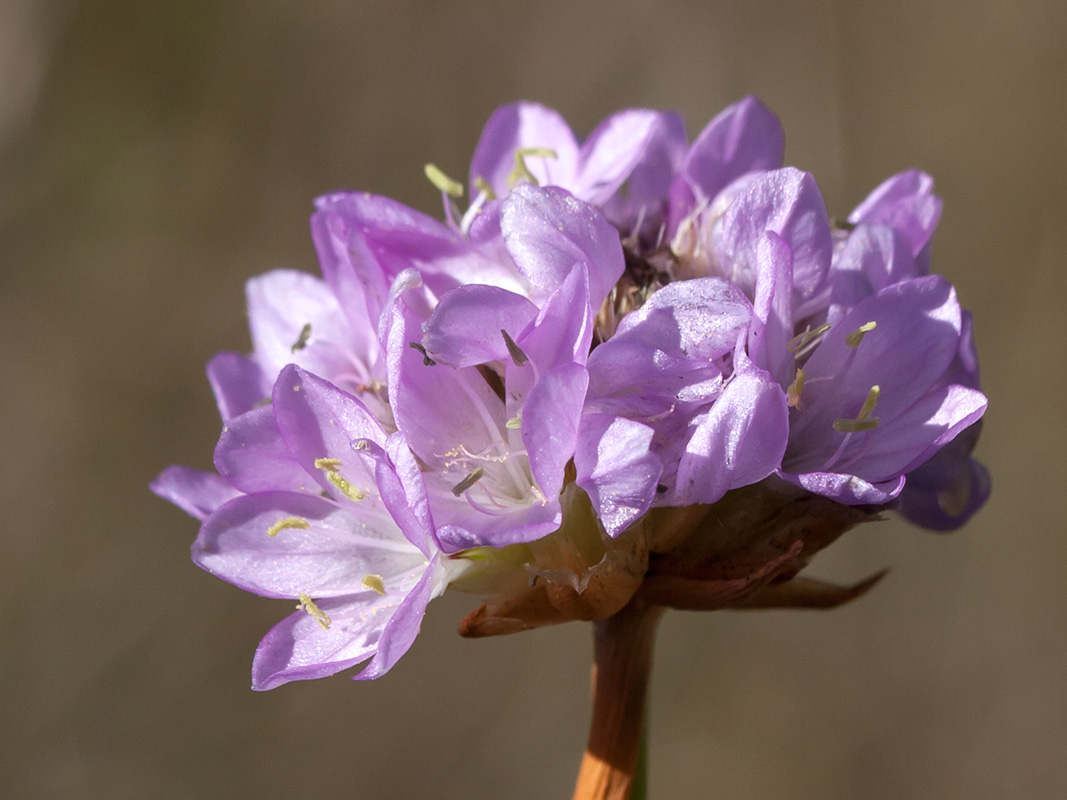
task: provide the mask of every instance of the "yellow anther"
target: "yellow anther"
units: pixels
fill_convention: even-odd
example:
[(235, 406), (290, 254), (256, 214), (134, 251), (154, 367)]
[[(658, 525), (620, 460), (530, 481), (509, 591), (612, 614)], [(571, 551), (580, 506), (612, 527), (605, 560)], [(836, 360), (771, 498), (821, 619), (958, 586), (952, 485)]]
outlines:
[(424, 168), (424, 173), (427, 178), (436, 188), (454, 198), (459, 198), (463, 196), (464, 190), (462, 185), (448, 176), (438, 167), (432, 163), (427, 163)]
[(559, 158), (555, 150), (545, 147), (529, 147), (527, 148), (521, 148), (517, 150), (515, 156), (517, 161), (527, 156), (531, 156), (547, 158)]
[(361, 580), (364, 586), (380, 595), (385, 595), (385, 588), (384, 581), (381, 575), (375, 574), (368, 574)]
[(509, 174), (507, 180), (508, 187), (511, 188), (524, 181), (537, 185), (538, 181), (529, 169), (524, 158), (530, 156), (548, 158), (558, 158), (557, 152), (549, 148), (539, 147), (530, 147), (517, 149), (514, 156), (515, 165)]
[(475, 187), (486, 196), (486, 200), (489, 201), (496, 199), (496, 195), (489, 183), (484, 177), (478, 176), (480, 177), (475, 178), (474, 183)]
[(847, 335), (845, 340), (847, 345), (851, 348), (857, 348), (864, 338), (865, 334), (875, 329), (878, 324), (874, 321), (869, 321)]
[(507, 332), (506, 330), (500, 329), (502, 334), (508, 351), (515, 365), (520, 367), (527, 363), (529, 359), (522, 349), (519, 347)]
[(309, 340), (312, 329), (311, 323), (305, 323), (302, 328), (295, 343), (291, 347), (291, 353), (295, 353), (305, 348)]
[(804, 386), (805, 378), (805, 373), (803, 369), (797, 368), (795, 378), (788, 388), (787, 393), (787, 403), (789, 407), (800, 408), (802, 391)]
[(831, 328), (830, 324), (824, 324), (812, 329), (804, 332), (790, 339), (787, 346), (789, 351), (794, 353), (800, 350)]
[(302, 593), (298, 593), (299, 603), (295, 608), (305, 610), (322, 628), (328, 630), (331, 622), (330, 617), (318, 607), (309, 595)]
[(314, 467), (317, 469), (322, 469), (328, 472), (333, 473), (337, 472), (342, 463), (340, 459), (323, 457), (324, 458), (319, 458), (314, 461)]
[(484, 474), (484, 468), (477, 467), (473, 470), (452, 488), (452, 493), (458, 497), (464, 492), (473, 486)]
[(855, 433), (876, 429), (880, 424), (880, 419), (870, 417), (877, 404), (880, 394), (880, 387), (875, 384), (870, 390), (856, 418), (852, 419), (837, 419), (832, 423), (834, 430), (840, 433)]
[(515, 430), (521, 429), (521, 424), (522, 418), (520, 413), (506, 421), (505, 425), (506, 429)]
[(880, 424), (879, 419), (836, 419), (833, 423), (833, 429), (840, 433), (857, 433), (876, 429)]
[(303, 518), (294, 516), (280, 520), (269, 527), (267, 533), (272, 538), (277, 536), (282, 530), (289, 529), (306, 529), (310, 527), (309, 521)]
[(369, 495), (356, 487), (336, 471), (327, 471), (326, 476), (327, 480), (332, 484), (348, 498), (357, 502), (367, 498)]
[(880, 385), (874, 385), (871, 388), (856, 419), (863, 420), (868, 419), (873, 412), (880, 396)]

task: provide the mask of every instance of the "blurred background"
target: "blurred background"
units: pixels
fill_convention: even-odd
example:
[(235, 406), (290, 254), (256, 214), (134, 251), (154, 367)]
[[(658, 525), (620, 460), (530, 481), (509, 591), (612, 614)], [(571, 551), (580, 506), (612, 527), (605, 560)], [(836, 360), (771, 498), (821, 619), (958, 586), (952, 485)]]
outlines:
[(361, 685), (339, 677), (258, 694), (249, 691), (249, 665), (258, 640), (291, 604), (250, 596), (195, 569), (187, 555), (198, 524), (148, 492), (147, 482), (170, 462), (207, 468), (220, 427), (202, 366), (217, 350), (248, 350), (242, 282), (273, 267), (317, 268), (306, 223), (313, 196), (342, 186), (384, 193), (436, 215), (440, 200), (421, 174), (427, 160), (462, 178), (484, 120), (501, 102), (533, 98), (560, 109), (581, 136), (620, 106), (653, 106), (683, 111), (692, 136), (725, 105), (752, 91), (779, 113), (787, 132), (787, 162), (815, 173), (833, 214), (844, 214), (884, 177), (913, 165), (933, 173), (946, 206), (932, 261), (973, 312), (990, 409), (978, 453), (994, 475), (993, 499), (968, 528), (946, 538), (889, 521), (852, 533), (818, 558), (811, 574), (848, 583), (887, 565), (892, 574), (872, 595), (836, 612), (668, 614), (661, 629), (651, 698), (651, 798), (1057, 798), (1067, 796), (1067, 529), (1067, 369), (1067, 5), (1060, 0), (714, 1), (376, 2), (1, 0), (0, 10), (0, 537), (0, 796), (7, 798), (569, 798), (587, 730), (591, 628), (579, 624), (493, 640), (462, 641), (454, 627), (476, 600), (452, 594), (433, 604), (414, 649), (383, 680)]

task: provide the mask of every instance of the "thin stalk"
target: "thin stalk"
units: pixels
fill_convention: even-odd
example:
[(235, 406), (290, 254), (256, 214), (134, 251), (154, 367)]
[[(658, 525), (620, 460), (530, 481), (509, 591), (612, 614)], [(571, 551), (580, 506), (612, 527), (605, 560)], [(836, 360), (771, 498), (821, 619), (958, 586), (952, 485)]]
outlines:
[(639, 746), (638, 760), (635, 769), (630, 800), (647, 800), (649, 757), (648, 748), (649, 726), (649, 716), (646, 701), (646, 708), (642, 722), (641, 740)]
[(595, 659), (593, 669), (593, 712), (588, 742), (572, 800), (633, 800), (639, 755), (643, 748), (645, 703), (651, 670), (655, 631), (663, 609), (636, 599), (618, 613), (594, 624)]

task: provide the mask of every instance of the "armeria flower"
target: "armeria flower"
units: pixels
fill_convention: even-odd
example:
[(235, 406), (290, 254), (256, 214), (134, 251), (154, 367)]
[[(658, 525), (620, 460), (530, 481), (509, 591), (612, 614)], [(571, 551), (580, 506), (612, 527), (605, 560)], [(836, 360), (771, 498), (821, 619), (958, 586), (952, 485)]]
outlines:
[(678, 174), (672, 181), (670, 195), (670, 226), (667, 234), (674, 237), (682, 226), (700, 227), (697, 218), (715, 219), (725, 210), (731, 197), (754, 176), (781, 167), (784, 153), (784, 133), (777, 116), (752, 95), (725, 109), (711, 121), (689, 147)]
[(420, 471), (401, 434), (387, 434), (362, 402), (291, 364), (281, 371), (270, 404), (229, 420), (216, 451), (216, 464), (223, 479), (186, 472), (166, 472), (152, 485), (155, 492), (175, 501), (205, 520), (193, 548), (193, 561), (207, 571), (256, 594), (298, 601), (298, 609), (267, 633), (253, 663), (253, 689), (269, 689), (289, 681), (329, 675), (370, 659), (358, 678), (375, 678), (389, 670), (414, 641), (427, 603), (463, 571), (466, 563), (443, 558), (437, 543)]
[(789, 442), (780, 474), (806, 489), (848, 504), (883, 504), (895, 498), (903, 488), (905, 474), (928, 459), (981, 416), (987, 404), (983, 394), (964, 384), (953, 382), (951, 372), (962, 338), (962, 315), (951, 285), (935, 275), (895, 282), (861, 300), (836, 322), (796, 333), (793, 308), (804, 305), (805, 292), (797, 293), (794, 249), (776, 232), (768, 230), (759, 241), (756, 256), (756, 323), (750, 333), (750, 350), (755, 361), (773, 374), (787, 391), (791, 408)]
[[(875, 189), (847, 218), (851, 230), (836, 253), (830, 275), (830, 303), (826, 322), (835, 322), (864, 299), (889, 286), (929, 273), (930, 246), (941, 212), (941, 199), (932, 193), (933, 178), (915, 169), (894, 176)], [(952, 530), (964, 524), (987, 500), (991, 487), (989, 474), (981, 464), (970, 457), (981, 430), (980, 421), (972, 424), (918, 467), (909, 471), (898, 507), (908, 519), (933, 530)], [(959, 346), (954, 359), (941, 382), (946, 385), (958, 385), (978, 392), (981, 386), (970, 312), (961, 309)]]
[[(991, 491), (991, 477), (983, 465), (971, 457), (980, 435), (982, 422), (979, 418), (949, 443), (936, 452), (924, 463), (908, 472), (906, 485), (899, 498), (898, 509), (911, 522), (931, 530), (948, 531), (959, 528), (984, 505)], [(956, 356), (942, 380), (942, 384), (957, 384), (978, 392), (980, 381), (977, 355), (973, 339), (972, 315), (964, 309), (961, 313), (961, 336)]]
[(589, 360), (590, 390), (576, 462), (578, 483), (594, 499), (606, 530), (614, 536), (654, 505), (687, 505), (716, 502), (729, 490), (763, 479), (779, 467), (788, 436), (786, 397), (766, 372), (754, 366), (744, 354), (745, 335), (752, 322), (752, 305), (737, 287), (721, 278), (703, 278), (669, 284), (622, 320), (614, 336), (595, 350)]
[(793, 168), (748, 174), (740, 185), (736, 185), (722, 214), (711, 208), (697, 214), (693, 249), (678, 256), (687, 275), (720, 275), (736, 285), (750, 298), (754, 298), (756, 291), (758, 244), (767, 231), (773, 232), (789, 245), (793, 261), (791, 286), (788, 299), (792, 313), (798, 321), (806, 319), (826, 304), (823, 298), (831, 265), (833, 244), (828, 217), (821, 194), (812, 175)]
[(450, 586), (487, 597), (460, 627), (465, 636), (495, 635), (573, 619), (605, 620), (632, 604), (686, 608), (829, 606), (857, 597), (879, 578), (840, 588), (798, 576), (813, 555), (851, 527), (890, 507), (935, 531), (959, 527), (989, 496), (989, 474), (971, 458), (984, 408), (969, 317), (946, 279), (929, 273), (930, 245), (942, 206), (924, 172), (903, 172), (879, 186), (843, 221), (832, 222), (813, 176), (781, 165), (783, 137), (777, 118), (753, 97), (725, 109), (689, 146), (677, 115), (634, 109), (607, 118), (582, 145), (556, 112), (529, 102), (503, 107), (488, 121), (470, 167), (472, 203), (461, 214), (453, 199), (462, 190), (432, 168), (428, 173), (447, 197), (443, 223), (383, 196), (340, 192), (320, 197), (310, 223), (324, 278), (280, 270), (250, 281), (247, 290), (253, 352), (217, 356), (207, 369), (226, 426), (215, 451), (216, 474), (175, 467), (162, 472), (152, 488), (203, 522), (193, 553), (198, 566), (252, 592), (297, 601), (298, 609), (267, 634), (254, 660), (254, 688), (327, 675), (369, 660), (359, 678), (383, 675), (411, 645), (428, 602)]
[[(521, 235), (513, 232), (533, 217), (526, 207), (537, 199), (510, 190), (525, 185), (554, 185), (597, 207), (621, 230), (643, 230), (658, 241), (671, 234), (679, 221), (708, 206), (735, 179), (780, 165), (784, 138), (776, 116), (751, 96), (719, 114), (687, 149), (683, 122), (677, 114), (632, 108), (607, 118), (581, 146), (559, 113), (533, 102), (503, 106), (488, 120), (470, 167), (472, 196), (478, 197), (459, 230), (387, 198), (363, 193), (336, 192), (319, 198), (310, 225), (325, 280), (283, 269), (251, 280), (247, 287), (249, 317), (254, 349), (250, 357), (222, 352), (209, 364), (208, 373), (222, 417), (227, 419), (249, 409), (268, 396), (277, 372), (287, 363), (297, 363), (359, 397), (387, 425), (384, 364), (373, 331), (392, 281), (405, 269), (416, 269), (435, 294), (469, 283), (493, 285), (543, 300), (546, 276), (536, 263), (515, 264), (522, 256)], [(893, 200), (900, 192), (885, 192)]]
[(497, 263), (508, 263), (517, 280), (518, 293), (499, 285), (477, 283), (446, 289), (440, 296), (425, 282), (441, 275), (409, 268), (396, 277), (381, 316), (381, 338), (387, 354), (390, 406), (397, 425), (425, 467), (442, 543), (453, 550), (484, 545), (500, 546), (539, 538), (561, 526), (560, 496), (566, 466), (572, 456), (587, 383), (585, 367), (593, 334), (593, 316), (624, 269), (618, 234), (596, 210), (559, 189), (528, 185), (520, 186), (499, 204), (500, 246)]
[(527, 182), (564, 188), (578, 198), (600, 208), (615, 225), (628, 230), (635, 226), (656, 229), (666, 217), (671, 184), (684, 159), (686, 147), (685, 127), (680, 115), (643, 109), (627, 109), (605, 119), (581, 145), (563, 118), (555, 111), (537, 103), (521, 102), (501, 107), (490, 117), (477, 144), (470, 167), (470, 193), (473, 198), (503, 197), (518, 184)]
[[(429, 320), (416, 313), (409, 301), (418, 289), (418, 274), (400, 277), (383, 321), (390, 365), (391, 400), (398, 424), (425, 468), (433, 510), (440, 522), (441, 542), (452, 551), (486, 545), (499, 546), (537, 539), (560, 527), (562, 519), (559, 497), (583, 404), (587, 379), (583, 363), (592, 336), (585, 265), (578, 264), (540, 312), (520, 295), (509, 295), (496, 287), (463, 287), (445, 295)], [(480, 330), (477, 341), (460, 339), (449, 316), (469, 330)], [(486, 365), (491, 360), (505, 365), (502, 375)], [(426, 344), (414, 349), (426, 327)]]
[(752, 95), (725, 109), (687, 146), (684, 122), (677, 114), (641, 109), (629, 109), (607, 117), (581, 145), (563, 118), (556, 111), (536, 103), (522, 102), (501, 107), (490, 118), (481, 135), (470, 166), (470, 193), (476, 207), (485, 199), (503, 195), (522, 182), (558, 186), (602, 210), (611, 222), (630, 236), (654, 245), (672, 237), (682, 224), (695, 229), (694, 217), (715, 206), (720, 214), (725, 205), (715, 202), (742, 178), (781, 167), (785, 136), (777, 117)]
[(359, 313), (346, 313), (333, 289), (324, 281), (306, 273), (290, 270), (278, 270), (250, 280), (246, 286), (249, 321), (254, 350), (249, 357), (234, 353), (220, 353), (208, 365), (207, 372), (222, 418), (226, 420), (246, 412), (269, 398), (276, 376), (286, 364), (295, 363), (314, 373), (328, 376), (335, 385), (360, 397), (382, 421), (388, 421), (388, 407), (384, 401), (384, 362), (370, 317), (362, 304), (354, 304), (352, 296), (346, 298)]
[(903, 238), (922, 275), (928, 271), (931, 241), (939, 221), (942, 207), (941, 199), (933, 193), (933, 178), (918, 170), (909, 170), (893, 176), (885, 181), (868, 195), (848, 216), (848, 223), (853, 226), (870, 226), (875, 225), (892, 229)]

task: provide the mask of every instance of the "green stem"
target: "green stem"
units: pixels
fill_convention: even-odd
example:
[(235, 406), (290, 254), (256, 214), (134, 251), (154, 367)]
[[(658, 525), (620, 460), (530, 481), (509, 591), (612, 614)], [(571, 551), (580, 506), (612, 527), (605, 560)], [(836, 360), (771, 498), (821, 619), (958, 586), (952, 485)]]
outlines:
[(642, 721), (641, 736), (639, 747), (638, 758), (634, 773), (630, 800), (646, 800), (647, 795), (649, 760), (648, 752), (649, 730), (647, 703), (647, 693), (646, 696), (646, 710)]

